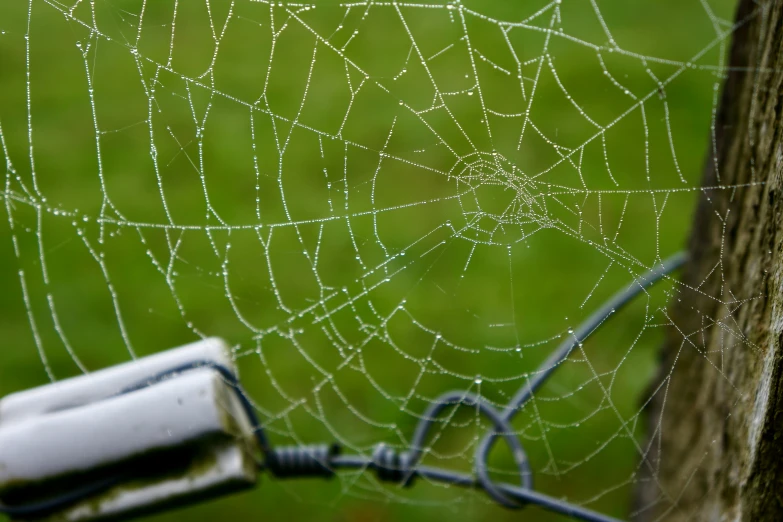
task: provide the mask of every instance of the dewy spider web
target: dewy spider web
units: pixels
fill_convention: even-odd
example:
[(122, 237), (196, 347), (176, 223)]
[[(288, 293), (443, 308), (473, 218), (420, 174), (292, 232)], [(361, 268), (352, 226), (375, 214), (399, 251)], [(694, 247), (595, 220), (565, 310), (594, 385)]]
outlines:
[[(287, 445), (334, 439), (353, 453), (369, 456), (378, 440), (403, 452), (422, 413), (444, 390), (466, 389), (500, 410), (537, 367), (602, 301), (682, 247), (695, 198), (734, 186), (698, 186), (706, 145), (717, 156), (714, 124), (727, 47), (735, 27), (731, 1), (656, 2), (645, 5), (603, 1), (417, 3), (403, 2), (314, 3), (131, 1), (102, 2), (29, 0), (0, 6), (0, 54), (3, 58), (0, 140), (7, 168), (2, 197), (9, 231), (0, 257), (10, 326), (2, 332), (16, 354), (36, 354), (45, 373), (26, 387), (174, 346), (200, 336), (219, 335), (233, 342), (243, 381), (270, 437)], [(514, 435), (523, 440), (539, 490), (616, 516), (626, 516), (634, 484), (658, 465), (644, 436), (643, 408), (653, 394), (666, 393), (665, 383), (651, 381), (670, 297), (689, 290), (670, 278), (577, 349), (514, 418)], [(412, 517), (432, 517), (424, 505), (479, 518), (494, 509), (487, 497), (433, 483), (402, 490), (361, 469), (340, 475), (333, 485), (267, 484), (266, 502), (305, 516), (309, 503), (356, 510), (389, 503)], [(421, 462), (464, 471), (473, 469), (473, 455), (488, 426), (475, 409), (462, 407), (438, 418)], [(491, 476), (512, 482), (517, 477), (511, 457), (499, 443), (490, 458)], [(734, 335), (732, 325), (719, 316), (704, 319)], [(696, 332), (677, 332), (689, 344)], [(734, 309), (747, 302), (731, 296)], [(659, 502), (677, 503), (662, 492)]]

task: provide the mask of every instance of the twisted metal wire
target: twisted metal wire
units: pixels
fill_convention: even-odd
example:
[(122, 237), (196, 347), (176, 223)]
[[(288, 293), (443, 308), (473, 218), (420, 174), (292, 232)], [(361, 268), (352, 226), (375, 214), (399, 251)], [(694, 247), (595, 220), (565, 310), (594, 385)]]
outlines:
[[(501, 412), (479, 396), (465, 391), (450, 391), (439, 396), (424, 413), (416, 427), (408, 451), (399, 452), (382, 443), (376, 445), (371, 456), (359, 455), (342, 455), (338, 444), (273, 447), (266, 436), (255, 410), (234, 373), (226, 367), (207, 360), (191, 362), (169, 369), (122, 390), (117, 396), (150, 386), (187, 371), (202, 368), (210, 368), (218, 372), (235, 393), (253, 429), (256, 441), (263, 458), (257, 465), (279, 478), (314, 477), (332, 477), (339, 469), (373, 469), (381, 481), (397, 483), (405, 487), (411, 486), (417, 477), (459, 486), (483, 489), (496, 502), (508, 508), (517, 509), (531, 504), (587, 522), (620, 522), (614, 518), (535, 491), (529, 461), (520, 440), (516, 437), (510, 423), (515, 416), (573, 350), (600, 327), (608, 318), (642, 292), (684, 264), (687, 258), (685, 253), (678, 253), (638, 278), (631, 286), (617, 293), (578, 327), (569, 338), (561, 344), (518, 390)], [(444, 409), (460, 405), (474, 407), (492, 423), (492, 428), (477, 446), (473, 475), (418, 464), (426, 447), (426, 441), (433, 424)], [(132, 477), (118, 475), (85, 486), (60, 496), (31, 504), (16, 506), (0, 505), (0, 513), (13, 517), (38, 518), (47, 515), (104, 492)], [(487, 461), (490, 451), (500, 437), (508, 444), (518, 471), (519, 485), (495, 482), (489, 475)]]

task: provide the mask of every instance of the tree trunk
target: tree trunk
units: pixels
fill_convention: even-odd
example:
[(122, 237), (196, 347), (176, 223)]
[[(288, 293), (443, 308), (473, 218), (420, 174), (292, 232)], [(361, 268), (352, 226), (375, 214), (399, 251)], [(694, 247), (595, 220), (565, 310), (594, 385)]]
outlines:
[(730, 65), (715, 126), (715, 148), (709, 151), (702, 192), (689, 245), (690, 259), (682, 276), (682, 288), (669, 314), (672, 322), (661, 356), (661, 365), (648, 408), (649, 449), (637, 493), (636, 520), (783, 521), (783, 199), (783, 0), (740, 0), (730, 57)]

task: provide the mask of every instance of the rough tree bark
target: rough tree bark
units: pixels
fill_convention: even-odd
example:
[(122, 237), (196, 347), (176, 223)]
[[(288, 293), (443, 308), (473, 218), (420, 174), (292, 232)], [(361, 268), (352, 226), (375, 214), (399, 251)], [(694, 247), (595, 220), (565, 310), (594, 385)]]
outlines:
[(693, 233), (688, 246), (691, 258), (681, 277), (685, 287), (670, 311), (673, 326), (664, 345), (657, 390), (648, 410), (650, 446), (646, 476), (638, 485), (636, 520), (783, 521), (783, 199), (783, 0), (740, 0), (729, 61), (732, 66), (725, 83), (716, 124), (717, 155), (709, 152), (702, 186), (723, 186), (731, 189), (703, 191), (696, 215)]

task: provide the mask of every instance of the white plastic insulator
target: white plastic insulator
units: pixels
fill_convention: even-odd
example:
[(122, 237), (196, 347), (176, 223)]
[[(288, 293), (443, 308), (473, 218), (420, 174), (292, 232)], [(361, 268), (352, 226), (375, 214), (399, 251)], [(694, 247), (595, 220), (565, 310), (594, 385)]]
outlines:
[(40, 491), (55, 483), (59, 492), (64, 484), (75, 489), (85, 485), (79, 480), (95, 480), (95, 473), (121, 473), (140, 459), (154, 455), (157, 462), (166, 462), (167, 457), (180, 464), (177, 469), (160, 469), (143, 478), (118, 484), (94, 498), (86, 499), (50, 516), (51, 520), (96, 520), (157, 511), (170, 506), (246, 488), (255, 484), (257, 474), (252, 441), (252, 427), (233, 389), (216, 370), (207, 367), (192, 369), (128, 393), (119, 394), (124, 390), (168, 370), (190, 363), (207, 361), (235, 372), (227, 346), (218, 338), (203, 341), (104, 370), (8, 396), (0, 402), (0, 501), (12, 491)]

